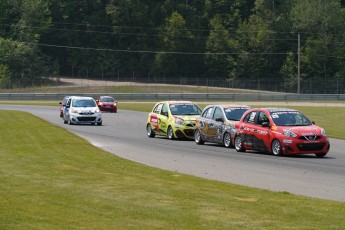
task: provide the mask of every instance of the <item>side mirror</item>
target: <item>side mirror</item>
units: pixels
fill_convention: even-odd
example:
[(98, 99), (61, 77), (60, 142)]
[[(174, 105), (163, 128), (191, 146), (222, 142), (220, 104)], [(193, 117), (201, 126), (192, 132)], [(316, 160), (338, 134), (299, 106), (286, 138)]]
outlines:
[(315, 122), (313, 120), (312, 123), (313, 124), (315, 125)]
[(263, 122), (262, 125), (262, 127), (270, 127), (269, 122)]
[(67, 105), (64, 107), (69, 108), (70, 108), (70, 105)]
[(62, 105), (62, 102), (59, 102), (60, 105)]
[(214, 120), (218, 122), (223, 122), (223, 118), (222, 117), (218, 117)]

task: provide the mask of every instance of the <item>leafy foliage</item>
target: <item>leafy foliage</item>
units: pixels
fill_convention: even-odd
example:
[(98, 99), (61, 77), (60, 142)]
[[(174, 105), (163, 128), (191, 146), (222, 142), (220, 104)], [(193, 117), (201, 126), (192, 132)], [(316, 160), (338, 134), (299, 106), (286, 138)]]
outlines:
[[(303, 80), (314, 79), (332, 80), (344, 77), (345, 69), (343, 62), (345, 55), (345, 12), (338, 0), (294, 0), (290, 1), (276, 0), (237, 0), (233, 1), (215, 0), (196, 1), (190, 0), (179, 1), (171, 0), (100, 0), (94, 1), (48, 0), (1, 0), (0, 37), (9, 42), (19, 42), (13, 54), (1, 58), (1, 65), (7, 66), (6, 75), (14, 79), (27, 78), (57, 74), (101, 78), (115, 75), (120, 72), (127, 76), (135, 76), (138, 80), (145, 79), (149, 76), (171, 79), (191, 78), (234, 79), (257, 79), (264, 78), (281, 81), (283, 85), (293, 88), (296, 83), (298, 33), (301, 37), (301, 71)], [(27, 55), (17, 55), (18, 49)], [(9, 65), (11, 59), (15, 64)], [(31, 67), (26, 66), (30, 60)]]

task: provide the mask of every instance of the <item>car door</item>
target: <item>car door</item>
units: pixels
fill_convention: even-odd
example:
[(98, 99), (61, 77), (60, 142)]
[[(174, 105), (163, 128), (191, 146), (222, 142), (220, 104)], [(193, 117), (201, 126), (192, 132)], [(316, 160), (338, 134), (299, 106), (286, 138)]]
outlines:
[(214, 107), (212, 106), (208, 108), (201, 114), (199, 123), (198, 127), (202, 136), (205, 141), (207, 141), (211, 140), (212, 135), (211, 131), (213, 130), (211, 129), (210, 128), (211, 123), (212, 125), (212, 121), (214, 109)]
[(241, 136), (242, 142), (243, 145), (245, 149), (252, 150), (253, 148), (253, 141), (254, 143), (256, 136), (255, 138), (256, 126), (255, 121), (258, 113), (259, 112), (255, 110), (247, 114), (243, 120), (239, 127), (239, 132)]
[(63, 119), (64, 121), (68, 121), (69, 119), (69, 109), (71, 104), (72, 98), (69, 98), (66, 104), (63, 108)]
[(269, 136), (270, 132), (268, 115), (263, 111), (258, 111), (256, 118), (254, 128), (255, 126), (255, 130), (254, 134), (255, 138), (253, 138), (253, 149), (257, 151), (264, 152), (268, 152), (269, 150), (270, 142), (270, 138)]
[(168, 103), (163, 103), (161, 110), (158, 116), (158, 123), (160, 128), (160, 132), (166, 135), (169, 124), (169, 114)]
[(212, 138), (213, 142), (222, 142), (223, 138), (224, 124), (225, 119), (223, 111), (223, 109), (218, 106), (214, 108), (215, 109), (212, 120), (212, 125), (210, 125), (212, 132)]

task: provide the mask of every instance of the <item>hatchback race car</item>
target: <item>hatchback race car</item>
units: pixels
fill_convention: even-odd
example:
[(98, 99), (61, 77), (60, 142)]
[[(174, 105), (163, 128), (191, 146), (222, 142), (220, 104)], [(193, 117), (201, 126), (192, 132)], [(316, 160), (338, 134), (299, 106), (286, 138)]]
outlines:
[(229, 105), (210, 105), (205, 107), (201, 114), (199, 118), (196, 119), (196, 123), (194, 137), (196, 144), (202, 145), (206, 142), (210, 142), (223, 144), (226, 147), (233, 147), (233, 138), (236, 132), (235, 125), (241, 118), (246, 111), (250, 109), (250, 107), (245, 105), (227, 104)]
[(63, 122), (66, 124), (93, 124), (102, 125), (102, 115), (95, 101), (92, 97), (81, 97), (73, 96), (69, 98), (67, 103), (63, 112)]
[(99, 96), (96, 102), (101, 112), (102, 111), (108, 111), (112, 113), (117, 113), (117, 102), (113, 97), (109, 96)]
[(242, 152), (248, 150), (253, 150), (263, 152), (269, 152), (278, 155), (314, 154), (318, 157), (323, 157), (329, 152), (330, 146), (329, 140), (324, 129), (317, 126), (304, 115), (297, 110), (282, 108), (274, 108), (260, 109), (256, 108), (247, 111), (235, 126), (237, 130), (234, 143), (235, 147), (238, 152)]
[(201, 111), (199, 106), (189, 101), (163, 101), (157, 103), (154, 107), (151, 113), (149, 113), (147, 121), (146, 129), (148, 137), (155, 137), (155, 135), (167, 136), (169, 139), (182, 138), (194, 139), (194, 130), (195, 122), (196, 118), (200, 115)]

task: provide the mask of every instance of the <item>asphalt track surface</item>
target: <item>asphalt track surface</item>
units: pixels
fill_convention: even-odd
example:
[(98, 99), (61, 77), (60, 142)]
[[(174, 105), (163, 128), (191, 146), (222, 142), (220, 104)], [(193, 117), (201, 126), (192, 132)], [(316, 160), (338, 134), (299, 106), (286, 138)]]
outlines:
[(83, 125), (72, 125), (64, 124), (59, 116), (58, 107), (36, 106), (22, 106), (0, 105), (0, 109), (25, 111), (66, 129), (84, 138), (94, 145), (109, 152), (130, 160), (159, 168), (209, 179), (230, 182), (235, 184), (276, 191), (282, 191), (311, 197), (345, 202), (345, 140), (330, 139), (331, 145), (331, 150), (325, 158), (317, 158), (313, 155), (308, 155), (281, 157), (277, 157), (269, 154), (252, 152), (239, 153), (232, 149), (228, 149), (216, 144), (196, 145), (195, 141), (181, 140), (170, 141), (165, 137), (147, 138), (145, 127), (148, 113), (120, 110), (117, 114), (103, 113), (103, 126)]

